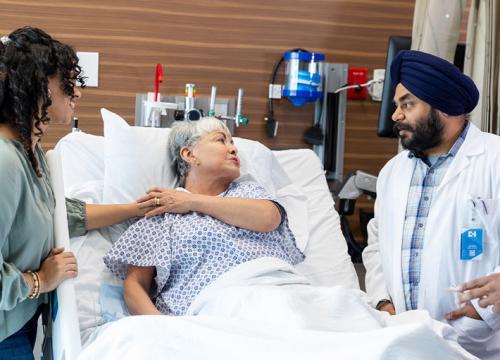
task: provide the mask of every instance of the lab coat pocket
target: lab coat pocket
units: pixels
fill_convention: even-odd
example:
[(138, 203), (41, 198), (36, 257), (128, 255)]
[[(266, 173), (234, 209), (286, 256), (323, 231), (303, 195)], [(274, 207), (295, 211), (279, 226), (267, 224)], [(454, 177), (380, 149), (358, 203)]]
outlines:
[(465, 316), (453, 322), (452, 325), (457, 332), (459, 344), (472, 353), (477, 354), (484, 350), (485, 345), (495, 333), (492, 330), (486, 322), (482, 320), (477, 320)]
[(474, 200), (474, 204), (476, 209), (475, 213), (477, 217), (478, 222), (485, 233), (484, 246), (484, 250), (485, 256), (491, 264), (487, 270), (486, 268), (486, 273), (491, 272), (500, 262), (500, 199), (483, 199), (479, 198)]
[(479, 198), (474, 200), (475, 207), (478, 220), (485, 229), (488, 235), (494, 240), (498, 241), (498, 237), (500, 233), (500, 199), (483, 199)]

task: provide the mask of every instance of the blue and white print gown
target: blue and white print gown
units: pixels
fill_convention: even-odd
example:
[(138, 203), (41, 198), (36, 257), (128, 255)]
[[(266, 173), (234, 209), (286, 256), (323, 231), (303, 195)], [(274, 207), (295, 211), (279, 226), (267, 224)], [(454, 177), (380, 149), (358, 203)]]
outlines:
[[(146, 219), (140, 219), (121, 236), (104, 257), (104, 262), (114, 275), (124, 279), (126, 275), (128, 265), (141, 266), (156, 266), (155, 291), (151, 295), (156, 307), (164, 314), (184, 315), (197, 295), (209, 284), (228, 271), (245, 262), (262, 257), (275, 257), (294, 265), (304, 260), (305, 256), (297, 247), (294, 236), (289, 227), (285, 211), (281, 211), (282, 221), (279, 227), (271, 232), (259, 232), (248, 230), (227, 224), (208, 215), (192, 212), (185, 214), (165, 214)], [(261, 186), (252, 181), (232, 182), (227, 190), (219, 196), (270, 200), (275, 201)]]

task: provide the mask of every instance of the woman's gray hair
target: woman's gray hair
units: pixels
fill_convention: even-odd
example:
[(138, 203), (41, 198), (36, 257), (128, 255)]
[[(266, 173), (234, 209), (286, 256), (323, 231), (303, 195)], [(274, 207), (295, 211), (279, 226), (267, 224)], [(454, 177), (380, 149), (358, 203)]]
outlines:
[(195, 145), (203, 136), (211, 132), (221, 130), (229, 131), (225, 124), (220, 120), (213, 117), (204, 117), (197, 121), (181, 121), (174, 124), (169, 135), (168, 144), (168, 149), (169, 155), (172, 161), (172, 166), (177, 176), (177, 183), (182, 185), (189, 170), (189, 163), (187, 162), (181, 157), (180, 152), (181, 148)]

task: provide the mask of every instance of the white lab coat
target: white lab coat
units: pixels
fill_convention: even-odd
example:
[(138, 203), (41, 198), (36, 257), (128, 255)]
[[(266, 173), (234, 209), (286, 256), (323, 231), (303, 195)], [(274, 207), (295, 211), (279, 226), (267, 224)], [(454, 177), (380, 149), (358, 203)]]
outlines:
[[(428, 310), (433, 319), (444, 320), (445, 314), (456, 309), (454, 294), (446, 290), (451, 286), (494, 272), (500, 272), (500, 234), (485, 234), (483, 256), (481, 260), (468, 261), (460, 260), (460, 233), (465, 230), (470, 217), (469, 209), (472, 205), (469, 197), (480, 197), (484, 199), (500, 199), (500, 137), (482, 132), (475, 126), (471, 124), (465, 140), (433, 195), (431, 206), (426, 225), (423, 252), (421, 260), (421, 277), (418, 298), (418, 308)], [(397, 313), (405, 311), (405, 304), (402, 274), (401, 254), (403, 227), (411, 178), (417, 159), (408, 157), (408, 151), (403, 151), (388, 162), (381, 171), (377, 185), (377, 199), (375, 205), (375, 218), (370, 221), (368, 228), (368, 245), (363, 253), (363, 259), (366, 270), (366, 289), (374, 305), (381, 299), (392, 299)], [(500, 315), (494, 313), (489, 309), (481, 309), (476, 302), (474, 305), (485, 321), (463, 318), (449, 323), (457, 330), (459, 343), (472, 353), (482, 359), (500, 359)]]

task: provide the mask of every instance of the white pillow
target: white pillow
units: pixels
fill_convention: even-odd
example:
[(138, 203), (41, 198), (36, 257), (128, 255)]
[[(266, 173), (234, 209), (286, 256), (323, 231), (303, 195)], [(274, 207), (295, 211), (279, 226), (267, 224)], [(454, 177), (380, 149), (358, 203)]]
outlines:
[(104, 176), (104, 161), (103, 157), (104, 149), (104, 139), (100, 136), (91, 135), (81, 132), (75, 132), (65, 136), (56, 144), (55, 149), (60, 154), (63, 170), (63, 179), (65, 190), (65, 195), (72, 193), (74, 187), (78, 187), (83, 183), (91, 181), (102, 180)]
[(104, 124), (104, 135), (105, 145), (104, 160), (105, 166), (103, 203), (125, 203), (134, 201), (152, 187), (174, 187), (175, 177), (170, 167), (167, 152), (167, 142), (170, 129), (164, 128), (131, 127), (120, 116), (105, 109), (100, 109)]
[(315, 285), (322, 286), (344, 286), (350, 288), (359, 288), (358, 279), (350, 257), (347, 251), (347, 245), (340, 227), (340, 218), (334, 206), (334, 202), (327, 184), (322, 163), (315, 153), (308, 149), (293, 149), (295, 150), (277, 151), (273, 152), (281, 165), (295, 184), (307, 190), (307, 205), (309, 237), (305, 251), (306, 259), (295, 267)]
[[(167, 150), (168, 136), (170, 129), (147, 128), (130, 126), (120, 116), (105, 109), (101, 109), (104, 125), (105, 149), (104, 203), (121, 203), (134, 201), (152, 187), (175, 187), (175, 176)], [(271, 151), (259, 142), (235, 137), (234, 140), (241, 159), (241, 176), (249, 174), (271, 194), (276, 197), (278, 201), (287, 211), (290, 227), (295, 236), (299, 249), (304, 250), (308, 239), (308, 228), (306, 198), (300, 187), (293, 184)]]

